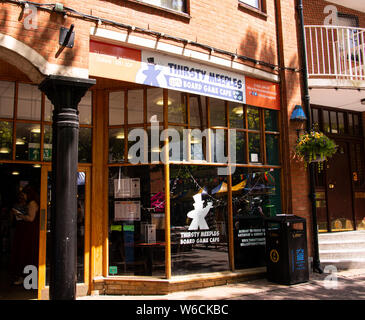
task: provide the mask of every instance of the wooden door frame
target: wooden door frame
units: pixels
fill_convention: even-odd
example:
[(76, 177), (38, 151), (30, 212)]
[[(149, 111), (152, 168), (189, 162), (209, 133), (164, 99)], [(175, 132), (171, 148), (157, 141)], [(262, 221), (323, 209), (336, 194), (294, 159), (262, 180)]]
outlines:
[[(38, 300), (44, 299), (44, 291), (49, 288), (46, 284), (46, 249), (47, 227), (47, 193), (48, 173), (51, 172), (51, 164), (43, 164), (41, 171), (40, 200), (40, 220), (39, 243), (38, 281)], [(85, 208), (84, 246), (84, 283), (77, 283), (77, 291), (80, 291), (80, 295), (85, 295), (89, 293), (91, 285), (90, 272), (90, 231), (91, 209), (91, 169), (90, 165), (78, 164), (78, 172), (85, 172)]]

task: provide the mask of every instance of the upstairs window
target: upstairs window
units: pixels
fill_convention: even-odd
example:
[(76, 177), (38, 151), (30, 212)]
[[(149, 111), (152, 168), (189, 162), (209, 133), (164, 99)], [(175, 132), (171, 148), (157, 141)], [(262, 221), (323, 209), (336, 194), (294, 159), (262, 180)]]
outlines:
[(261, 9), (261, 0), (239, 0), (240, 2), (248, 5), (255, 8), (260, 9)]
[(142, 2), (154, 5), (165, 8), (170, 9), (181, 12), (186, 12), (186, 0), (139, 0)]

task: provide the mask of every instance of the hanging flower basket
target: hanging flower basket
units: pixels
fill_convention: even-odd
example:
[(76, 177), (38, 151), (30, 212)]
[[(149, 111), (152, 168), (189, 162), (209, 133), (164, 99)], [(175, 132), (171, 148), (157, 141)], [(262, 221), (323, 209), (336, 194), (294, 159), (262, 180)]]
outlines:
[(306, 164), (311, 163), (319, 163), (319, 170), (323, 169), (323, 162), (334, 155), (337, 151), (337, 147), (336, 143), (321, 132), (315, 131), (317, 130), (313, 130), (309, 133), (305, 133), (299, 137), (298, 141), (295, 147), (295, 151), (296, 155), (304, 160)]

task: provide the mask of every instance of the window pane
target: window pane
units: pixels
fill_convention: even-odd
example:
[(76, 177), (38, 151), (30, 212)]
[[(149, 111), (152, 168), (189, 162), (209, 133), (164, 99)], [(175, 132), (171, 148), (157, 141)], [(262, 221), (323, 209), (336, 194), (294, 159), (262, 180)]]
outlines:
[(2, 122), (1, 120), (0, 125), (0, 159), (2, 160), (7, 159), (11, 159), (12, 157), (12, 147), (13, 127), (13, 123), (9, 122)]
[(168, 122), (171, 123), (179, 123), (183, 124), (187, 123), (186, 113), (187, 115), (186, 106), (186, 94), (175, 91), (169, 91), (168, 94)]
[(264, 109), (265, 125), (265, 130), (268, 131), (279, 131), (278, 124), (278, 112), (274, 110), (270, 110), (266, 109), (265, 111)]
[(313, 124), (319, 124), (319, 110), (317, 109), (312, 109), (312, 116)]
[(79, 114), (79, 118), (80, 124), (92, 124), (92, 93), (91, 91), (87, 91), (85, 95), (81, 100), (78, 106)]
[(337, 118), (336, 112), (331, 111), (330, 113), (331, 129), (331, 133), (338, 133)]
[(169, 149), (170, 149), (169, 153), (170, 161), (187, 161), (187, 131), (185, 131), (185, 138), (184, 135), (184, 127), (170, 126), (167, 134), (171, 135), (169, 139)]
[(124, 125), (124, 93), (125, 92), (122, 91), (118, 92), (110, 92), (109, 95), (109, 125)]
[(143, 111), (144, 110), (143, 103), (143, 90), (129, 90), (128, 93), (128, 124), (140, 124), (144, 122)]
[(190, 144), (191, 156), (191, 160), (195, 161), (198, 160), (202, 161), (203, 160), (207, 160), (206, 155), (207, 149), (206, 151), (207, 143), (208, 131), (203, 131), (198, 128), (194, 129), (191, 129), (190, 134)]
[(280, 152), (279, 145), (279, 135), (266, 134), (266, 156), (268, 164), (277, 165), (281, 164), (280, 163), (279, 150)]
[(147, 89), (147, 122), (149, 123), (151, 119), (151, 117), (155, 116), (156, 120), (161, 123), (163, 122), (163, 90), (161, 89)]
[(23, 160), (40, 161), (40, 143), (41, 129), (40, 124), (31, 124), (17, 123), (16, 128), (16, 160)]
[(229, 123), (231, 128), (244, 128), (244, 109), (242, 104), (232, 103), (234, 102), (229, 102)]
[(260, 134), (253, 133), (249, 133), (248, 136), (249, 142), (248, 140), (249, 146), (249, 162), (254, 163), (259, 163), (261, 162), (261, 158), (260, 139)]
[(54, 107), (50, 100), (45, 95), (45, 113), (44, 117), (45, 121), (52, 121)]
[(354, 123), (354, 135), (358, 135), (357, 136), (361, 135), (360, 131), (359, 116), (356, 114), (353, 115)]
[(18, 106), (17, 117), (18, 119), (37, 120), (41, 120), (41, 92), (38, 87), (34, 85), (24, 84), (20, 83), (18, 89)]
[(231, 156), (231, 162), (234, 163), (246, 163), (246, 136), (245, 132), (237, 131), (236, 132), (236, 146), (231, 146), (231, 148), (235, 147), (236, 153), (235, 155), (236, 159), (233, 159), (232, 153)]
[(124, 161), (124, 149), (125, 151), (124, 142), (125, 137), (124, 132), (124, 128), (118, 128), (116, 129), (109, 129), (109, 155), (108, 157), (109, 163), (122, 162)]
[(170, 181), (171, 199), (170, 203), (171, 221), (171, 249), (172, 271), (172, 275), (179, 275), (199, 273), (224, 271), (229, 269), (227, 223), (227, 184), (226, 177), (217, 175), (217, 167), (170, 165)]
[(211, 162), (220, 163), (227, 163), (227, 152), (228, 152), (227, 148), (228, 144), (227, 135), (227, 130), (221, 129), (217, 129), (215, 130), (211, 130)]
[(323, 111), (323, 131), (326, 132), (330, 132), (329, 117), (329, 112), (324, 110)]
[(237, 167), (232, 177), (233, 220), (234, 252), (235, 269), (240, 269), (258, 267), (266, 265), (265, 256), (265, 238), (264, 217), (271, 217), (281, 213), (280, 180), (280, 170)]
[(190, 126), (193, 127), (197, 127), (203, 129), (207, 127), (206, 106), (206, 99), (204, 96), (194, 95), (190, 95), (189, 97), (190, 111)]
[(209, 98), (210, 106), (210, 123), (211, 127), (217, 126), (222, 127), (226, 127), (226, 118), (225, 105), (225, 101), (223, 100), (213, 98)]
[(4, 81), (0, 81), (0, 118), (13, 118), (14, 102), (15, 83), (11, 82)]
[(52, 126), (46, 126), (48, 125), (44, 126), (44, 143), (43, 160), (46, 161), (52, 161)]
[(339, 128), (338, 126), (339, 132), (340, 133), (342, 134), (345, 133), (345, 128), (344, 113), (340, 112), (337, 113), (338, 117), (338, 122)]
[(185, 6), (185, 0), (142, 0), (142, 2), (143, 2), (171, 9), (182, 12), (184, 12), (186, 11)]
[(259, 109), (254, 107), (248, 106), (247, 109), (248, 127), (248, 129), (259, 130), (260, 126)]
[(355, 134), (354, 133), (353, 122), (353, 115), (350, 113), (346, 114), (348, 115), (348, 131), (350, 132), (347, 132), (351, 135)]
[(141, 166), (115, 167), (109, 169), (109, 275), (129, 275), (160, 276), (165, 275), (165, 212), (164, 173), (163, 166)]
[(259, 1), (261, 0), (238, 0), (241, 2), (256, 8), (259, 8)]
[(83, 163), (91, 163), (92, 159), (92, 128), (88, 128), (80, 127), (79, 132), (79, 136), (78, 157), (78, 162)]

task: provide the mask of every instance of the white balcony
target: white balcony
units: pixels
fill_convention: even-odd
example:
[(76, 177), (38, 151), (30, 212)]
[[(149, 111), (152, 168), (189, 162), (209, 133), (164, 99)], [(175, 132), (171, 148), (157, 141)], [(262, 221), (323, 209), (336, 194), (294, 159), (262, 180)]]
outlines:
[(365, 111), (364, 106), (360, 104), (360, 100), (365, 98), (365, 28), (358, 28), (322, 25), (320, 26), (305, 26), (305, 41), (307, 53), (308, 84), (310, 88), (311, 103), (345, 109), (360, 111)]

